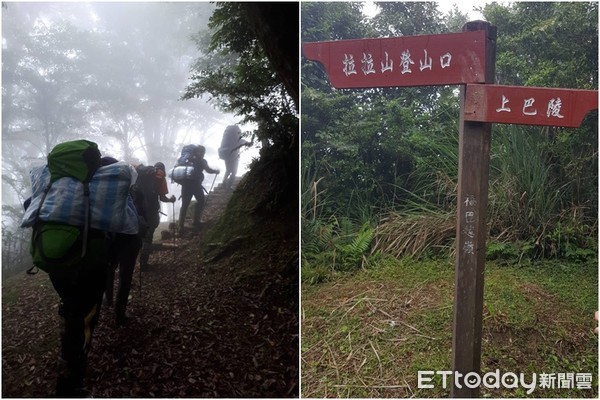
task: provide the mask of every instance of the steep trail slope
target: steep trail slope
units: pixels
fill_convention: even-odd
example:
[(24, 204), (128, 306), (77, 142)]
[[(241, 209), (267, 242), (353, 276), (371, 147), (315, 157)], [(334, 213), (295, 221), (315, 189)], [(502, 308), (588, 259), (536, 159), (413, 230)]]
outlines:
[[(294, 201), (265, 213), (246, 191), (261, 192), (260, 185), (243, 183), (245, 187), (235, 192), (227, 211), (233, 213), (243, 211), (249, 218), (234, 216), (240, 226), (216, 236), (218, 241), (207, 237), (207, 230), (224, 225), (219, 222), (232, 193), (218, 188), (209, 195), (200, 230), (175, 239), (166, 239), (164, 246), (159, 244), (150, 259), (153, 269), (140, 276), (136, 266), (129, 308), (130, 322), (126, 327), (117, 327), (111, 307), (103, 306), (89, 359), (88, 384), (95, 397), (298, 397), (298, 249), (297, 210)], [(3, 281), (2, 326), (2, 397), (47, 397), (53, 394), (58, 337), (57, 298), (44, 272), (33, 277), (21, 275)], [(245, 226), (254, 234), (240, 234), (236, 229)]]

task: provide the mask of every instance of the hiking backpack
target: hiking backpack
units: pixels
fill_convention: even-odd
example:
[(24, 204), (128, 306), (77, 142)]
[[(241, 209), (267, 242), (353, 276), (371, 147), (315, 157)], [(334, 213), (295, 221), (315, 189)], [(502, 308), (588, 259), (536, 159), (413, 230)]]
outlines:
[[(32, 199), (30, 207), (36, 207), (33, 222), (33, 231), (30, 246), (30, 251), (35, 266), (49, 273), (58, 272), (65, 272), (71, 267), (77, 264), (85, 257), (87, 250), (90, 215), (89, 184), (94, 174), (101, 164), (100, 155), (97, 144), (86, 140), (76, 140), (56, 145), (48, 155), (47, 160), (47, 170), (49, 174), (49, 180), (44, 188), (42, 195)], [(53, 221), (44, 221), (38, 218), (53, 184), (62, 179), (75, 180), (80, 184), (76, 186), (83, 191), (83, 225), (74, 225)]]
[(170, 172), (169, 174), (172, 180), (173, 181), (181, 185), (186, 181), (194, 179), (194, 168), (193, 164), (197, 159), (197, 153), (198, 146), (191, 144), (184, 146), (181, 151), (181, 154), (174, 168)]
[(139, 165), (136, 168), (138, 175), (136, 182), (136, 186), (143, 190), (144, 194), (156, 194), (156, 187), (155, 187), (157, 171), (156, 172), (156, 167), (152, 166)]
[(225, 130), (222, 139), (221, 144), (218, 151), (219, 158), (223, 160), (227, 160), (235, 149), (239, 147), (239, 143), (241, 136), (241, 132), (240, 128), (236, 125), (229, 125)]
[(196, 158), (196, 153), (198, 146), (193, 144), (189, 144), (184, 146), (181, 151), (180, 157), (178, 158), (176, 166), (192, 166)]
[(144, 209), (149, 213), (153, 211), (158, 201), (157, 198), (158, 195), (156, 189), (157, 169), (153, 166), (138, 165), (136, 168), (138, 175), (135, 185), (135, 190), (141, 192), (144, 200)]
[[(35, 267), (51, 273), (71, 275), (75, 267), (83, 266), (81, 262), (85, 258), (92, 263), (98, 260), (93, 259), (105, 246), (105, 236), (99, 232), (111, 232), (129, 234), (137, 234), (139, 229), (136, 210), (129, 192), (135, 173), (132, 167), (122, 161), (101, 167), (100, 153), (96, 144), (85, 140), (77, 140), (60, 144), (54, 147), (48, 156), (47, 165), (32, 168), (30, 174), (32, 185), (32, 196), (20, 226), (33, 228), (30, 250)], [(95, 229), (94, 234), (87, 234), (90, 229)], [(32, 273), (33, 268), (27, 272)]]

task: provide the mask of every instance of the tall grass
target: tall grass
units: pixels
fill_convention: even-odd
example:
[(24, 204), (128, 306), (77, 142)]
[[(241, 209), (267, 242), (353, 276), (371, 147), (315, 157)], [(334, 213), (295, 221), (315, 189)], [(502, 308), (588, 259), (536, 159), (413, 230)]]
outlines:
[(554, 162), (544, 131), (528, 129), (515, 126), (504, 126), (494, 134), (495, 143), (491, 165), (491, 179), (488, 212), (490, 236), (499, 242), (523, 243), (523, 253), (535, 257), (564, 257), (575, 259), (580, 256), (584, 258), (594, 255), (597, 244), (595, 226), (590, 226), (580, 205), (575, 204), (571, 196), (570, 181), (561, 180), (562, 168)]
[(500, 238), (505, 237), (509, 240), (521, 240), (534, 237), (537, 242), (547, 230), (552, 228), (560, 218), (564, 187), (559, 186), (552, 176), (552, 170), (555, 166), (547, 160), (542, 137), (539, 132), (528, 132), (512, 125), (498, 131), (494, 138), (497, 142), (495, 156), (492, 162), (492, 181), (489, 199), (489, 213), (491, 225), (491, 232)]
[[(512, 243), (509, 252), (532, 257), (565, 257), (572, 260), (593, 257), (597, 250), (596, 225), (586, 224), (585, 215), (580, 205), (571, 204), (569, 184), (560, 182), (560, 166), (555, 165), (550, 156), (543, 132), (512, 126), (503, 126), (494, 131), (491, 159), (490, 183), (487, 217), (489, 232), (489, 241), (494, 244)], [(381, 251), (399, 257), (406, 255), (417, 257), (434, 254), (442, 250), (452, 255), (455, 232), (458, 150), (456, 135), (449, 134), (432, 141), (423, 142), (427, 148), (411, 179), (413, 186), (403, 190), (407, 192), (406, 200), (397, 210), (386, 215), (376, 229), (374, 251)]]
[(328, 279), (329, 276), (339, 271), (347, 271), (364, 266), (373, 240), (374, 230), (372, 226), (377, 214), (376, 208), (368, 195), (355, 188), (348, 191), (348, 201), (344, 204), (335, 204), (327, 192), (324, 183), (327, 172), (327, 167), (312, 155), (303, 156), (302, 173), (301, 217), (302, 225), (301, 243), (302, 251), (302, 280), (314, 283)]
[(324, 208), (328, 202), (326, 191), (319, 185), (323, 178), (322, 175), (326, 167), (322, 162), (317, 161), (315, 154), (309, 151), (303, 151), (301, 170), (301, 216), (302, 220), (314, 220), (319, 219)]
[(397, 189), (404, 192), (403, 203), (397, 205), (396, 209), (383, 216), (375, 231), (375, 242), (373, 246), (373, 253), (380, 252), (398, 257), (409, 256), (418, 258), (427, 255), (449, 255), (453, 253), (456, 223), (458, 145), (458, 132), (444, 131), (437, 133), (435, 137), (419, 135), (415, 138), (415, 151), (420, 155), (410, 179), (411, 187)]
[(402, 189), (409, 192), (408, 201), (404, 206), (413, 211), (417, 202), (426, 205), (429, 211), (432, 205), (443, 210), (453, 210), (456, 206), (458, 171), (458, 132), (445, 130), (436, 133), (435, 137), (417, 135), (414, 140), (415, 144), (415, 152), (419, 155), (414, 170), (409, 179), (411, 186)]

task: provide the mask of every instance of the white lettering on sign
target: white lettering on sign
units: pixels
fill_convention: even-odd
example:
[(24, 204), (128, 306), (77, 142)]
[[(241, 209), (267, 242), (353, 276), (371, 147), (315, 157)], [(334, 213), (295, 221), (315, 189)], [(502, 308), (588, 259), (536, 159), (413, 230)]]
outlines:
[(406, 50), (402, 52), (400, 64), (402, 65), (402, 69), (401, 73), (403, 74), (408, 73), (412, 73), (412, 71), (410, 68), (410, 64), (414, 64), (414, 61), (410, 58), (411, 56), (409, 50)]
[(474, 239), (476, 235), (475, 220), (476, 222), (476, 212), (474, 208), (477, 204), (477, 201), (474, 195), (470, 194), (467, 194), (462, 202), (464, 204), (465, 210), (464, 214), (465, 220), (465, 224), (462, 232), (466, 237), (462, 249), (465, 254), (473, 255), (475, 252), (475, 245), (472, 239)]
[(472, 207), (476, 206), (477, 202), (474, 196), (472, 195), (467, 195), (465, 200), (464, 203), (466, 207)]
[(464, 228), (463, 233), (468, 237), (472, 239), (475, 237), (475, 232), (474, 225), (470, 224), (469, 224)]
[(377, 73), (376, 72), (374, 68), (374, 64), (372, 55), (370, 54), (363, 53), (363, 57), (361, 60), (363, 67), (362, 65), (362, 70), (364, 74), (364, 75)]
[[(401, 67), (400, 74), (413, 74), (411, 67), (415, 63), (411, 57), (411, 52), (407, 49), (400, 54), (399, 64)], [(364, 75), (379, 73), (374, 67), (375, 61), (371, 53), (362, 53), (361, 61), (362, 65), (361, 69)], [(344, 58), (342, 61), (342, 70), (347, 77), (353, 74), (357, 74), (355, 62), (353, 54), (344, 53)], [(434, 69), (433, 58), (429, 54), (427, 49), (423, 49), (424, 54), (423, 58), (419, 61), (419, 71), (423, 71), (427, 69), (431, 71)], [(380, 62), (381, 68), (381, 73), (388, 71), (394, 72), (394, 60), (386, 50), (383, 58)], [(439, 57), (440, 63), (440, 67), (443, 69), (451, 66), (452, 57), (451, 53), (447, 52)]]
[(385, 52), (385, 64), (383, 60), (381, 63), (381, 72), (383, 73), (389, 70), (393, 72), (393, 60), (390, 60), (389, 57), (388, 52)]
[(475, 219), (475, 212), (473, 211), (467, 211), (465, 214), (465, 221), (468, 223), (473, 223)]
[(446, 53), (440, 57), (440, 62), (441, 66), (443, 69), (449, 67), (451, 63), (452, 57), (453, 56), (449, 53)]
[(526, 111), (526, 109), (532, 108), (535, 101), (535, 99), (533, 98), (528, 98), (530, 99), (525, 99), (523, 109), (523, 114), (526, 115), (535, 115), (537, 114), (537, 110), (534, 109), (530, 111)]
[(475, 249), (473, 241), (469, 240), (467, 240), (464, 245), (463, 248), (464, 253), (468, 254), (473, 255)]
[(355, 62), (353, 56), (354, 55), (350, 55), (346, 54), (345, 53), (343, 62), (344, 66), (343, 71), (344, 72), (346, 76), (348, 76), (352, 74), (357, 74), (356, 70), (355, 69)]
[(551, 117), (551, 116), (559, 118), (564, 118), (564, 116), (560, 115), (560, 113), (562, 105), (562, 101), (560, 98), (554, 99), (554, 98), (549, 101), (547, 111), (547, 117)]
[(427, 69), (431, 70), (432, 68), (432, 58), (430, 57), (428, 57), (427, 50), (426, 48), (424, 51), (424, 60), (420, 60), (420, 71), (424, 71), (422, 70)]
[(496, 109), (496, 112), (511, 112), (511, 109), (505, 106), (509, 101), (503, 94), (502, 96), (502, 103), (501, 107)]
[[(553, 98), (549, 100), (547, 105), (546, 116), (549, 118), (553, 117), (558, 118), (565, 118), (561, 115), (562, 101), (559, 96), (558, 98)], [(532, 116), (537, 115), (537, 109), (533, 107), (536, 100), (533, 96), (530, 98), (524, 99), (522, 111), (523, 115)], [(505, 112), (512, 112), (511, 108), (506, 107), (510, 100), (504, 95), (502, 95), (501, 102), (501, 106), (495, 109), (496, 113)]]

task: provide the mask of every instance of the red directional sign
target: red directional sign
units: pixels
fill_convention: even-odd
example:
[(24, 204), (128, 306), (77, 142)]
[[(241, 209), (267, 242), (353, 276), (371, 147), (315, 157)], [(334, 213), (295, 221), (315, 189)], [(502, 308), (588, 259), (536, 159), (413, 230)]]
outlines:
[(486, 38), (484, 30), (469, 32), (435, 35), (410, 36), (389, 38), (332, 41), (307, 43), (303, 44), (303, 55), (310, 60), (317, 61), (324, 65), (331, 83), (335, 88), (359, 88), (440, 85), (485, 82), (485, 52)]
[(564, 89), (492, 85), (468, 84), (466, 90), (466, 97), (464, 107), (464, 119), (468, 121), (530, 125), (538, 125), (568, 127), (579, 127), (585, 116), (591, 110), (598, 109), (598, 91), (589, 90)]

